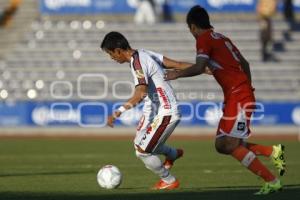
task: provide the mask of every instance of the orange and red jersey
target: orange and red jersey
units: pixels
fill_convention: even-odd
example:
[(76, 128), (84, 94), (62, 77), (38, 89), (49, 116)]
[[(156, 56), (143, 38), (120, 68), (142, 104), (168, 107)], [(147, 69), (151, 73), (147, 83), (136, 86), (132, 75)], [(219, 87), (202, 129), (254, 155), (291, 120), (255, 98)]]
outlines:
[(211, 29), (198, 36), (196, 45), (197, 51), (197, 57), (204, 57), (209, 59), (209, 67), (213, 74), (213, 75), (222, 88), (224, 93), (225, 100), (232, 93), (238, 92), (240, 90), (248, 90), (252, 92), (251, 85), (246, 74), (241, 67), (240, 61), (239, 59), (240, 53), (236, 46), (232, 43), (230, 39), (219, 33), (216, 33)]

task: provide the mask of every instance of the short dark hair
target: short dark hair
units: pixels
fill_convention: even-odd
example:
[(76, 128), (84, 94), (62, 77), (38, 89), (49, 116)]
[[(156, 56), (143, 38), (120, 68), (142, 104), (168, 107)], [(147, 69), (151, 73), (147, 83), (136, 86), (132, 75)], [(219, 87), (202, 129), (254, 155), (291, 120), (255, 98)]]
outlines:
[(117, 48), (124, 49), (124, 50), (131, 49), (131, 48), (127, 39), (122, 34), (118, 32), (113, 31), (107, 34), (106, 34), (101, 44), (101, 49), (106, 49), (112, 51), (113, 51)]
[(205, 29), (213, 28), (213, 26), (211, 26), (209, 16), (206, 10), (202, 7), (198, 5), (192, 7), (189, 11), (186, 18), (186, 22), (190, 28), (192, 23), (193, 24), (200, 28)]

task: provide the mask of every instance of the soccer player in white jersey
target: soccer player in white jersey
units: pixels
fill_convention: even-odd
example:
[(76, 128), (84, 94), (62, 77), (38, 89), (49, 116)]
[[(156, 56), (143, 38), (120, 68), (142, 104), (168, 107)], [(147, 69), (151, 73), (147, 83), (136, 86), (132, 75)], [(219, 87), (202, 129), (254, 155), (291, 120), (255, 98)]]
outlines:
[[(179, 181), (171, 174), (169, 170), (173, 165), (174, 161), (183, 155), (183, 150), (174, 148), (166, 145), (165, 142), (178, 124), (180, 120), (180, 114), (175, 94), (169, 81), (164, 80), (164, 68), (182, 68), (191, 66), (191, 63), (178, 62), (170, 59), (160, 54), (144, 50), (136, 50), (131, 48), (126, 38), (120, 32), (109, 32), (104, 38), (101, 45), (101, 49), (105, 51), (114, 60), (119, 63), (130, 63), (130, 68), (134, 79), (135, 89), (133, 96), (125, 103), (121, 106), (108, 117), (108, 126), (113, 127), (114, 121), (124, 112), (130, 109), (145, 100), (143, 111), (143, 115), (137, 128), (136, 136), (134, 142), (137, 157), (142, 160), (146, 167), (160, 177), (159, 182), (152, 188), (157, 190), (164, 189), (174, 189), (179, 187)], [(163, 155), (167, 158), (163, 164), (158, 155)]]

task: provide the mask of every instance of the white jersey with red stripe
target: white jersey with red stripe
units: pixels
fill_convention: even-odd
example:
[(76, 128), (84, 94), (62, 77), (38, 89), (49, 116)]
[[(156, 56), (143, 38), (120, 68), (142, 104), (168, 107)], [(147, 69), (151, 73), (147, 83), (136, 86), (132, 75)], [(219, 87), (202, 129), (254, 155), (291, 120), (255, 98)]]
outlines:
[(164, 74), (165, 72), (163, 66), (163, 55), (151, 51), (143, 50), (138, 50), (132, 55), (130, 65), (131, 70), (134, 80), (135, 86), (142, 85), (148, 85), (148, 96), (145, 100), (145, 104), (143, 110), (145, 115), (157, 114), (162, 115), (179, 114), (177, 100), (173, 89), (169, 81), (164, 81)]

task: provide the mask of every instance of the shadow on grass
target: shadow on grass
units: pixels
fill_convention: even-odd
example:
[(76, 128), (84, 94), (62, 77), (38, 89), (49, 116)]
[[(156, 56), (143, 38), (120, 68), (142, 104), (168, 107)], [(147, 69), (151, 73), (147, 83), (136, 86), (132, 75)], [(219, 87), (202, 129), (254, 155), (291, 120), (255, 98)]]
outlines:
[(0, 178), (9, 177), (13, 177), (28, 176), (32, 176), (49, 175), (67, 175), (82, 174), (86, 174), (94, 172), (95, 171), (89, 170), (84, 171), (80, 170), (82, 171), (68, 171), (62, 172), (64, 171), (58, 172), (34, 172), (18, 173), (0, 173)]
[(224, 200), (228, 199), (233, 200), (253, 200), (257, 199), (272, 200), (285, 200), (298, 199), (300, 196), (300, 185), (289, 185), (281, 192), (275, 193), (265, 196), (254, 196), (253, 193), (259, 188), (247, 187), (237, 187), (205, 188), (183, 189), (175, 191), (161, 191), (145, 193), (130, 193), (127, 188), (123, 188), (116, 190), (112, 190), (105, 194), (102, 193), (84, 194), (48, 193), (31, 193), (1, 192), (0, 195), (0, 199), (7, 200), (199, 200), (217, 200), (221, 199)]

